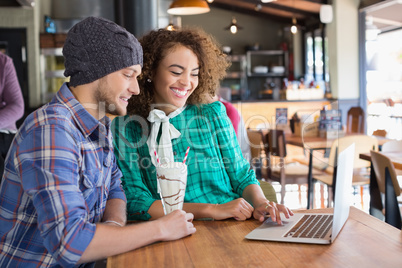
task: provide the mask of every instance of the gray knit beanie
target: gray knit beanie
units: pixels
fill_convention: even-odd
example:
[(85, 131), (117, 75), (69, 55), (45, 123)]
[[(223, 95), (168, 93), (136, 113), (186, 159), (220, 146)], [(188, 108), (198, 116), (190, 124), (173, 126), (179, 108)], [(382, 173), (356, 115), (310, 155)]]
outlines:
[(70, 76), (70, 80), (69, 85), (74, 87), (80, 85), (92, 82), (114, 72), (130, 66), (140, 64), (142, 67), (143, 59), (142, 47), (136, 38), (124, 28), (111, 21), (101, 18), (89, 17), (74, 25), (69, 31), (63, 49), (63, 53), (65, 60), (65, 70), (64, 74), (66, 77)]

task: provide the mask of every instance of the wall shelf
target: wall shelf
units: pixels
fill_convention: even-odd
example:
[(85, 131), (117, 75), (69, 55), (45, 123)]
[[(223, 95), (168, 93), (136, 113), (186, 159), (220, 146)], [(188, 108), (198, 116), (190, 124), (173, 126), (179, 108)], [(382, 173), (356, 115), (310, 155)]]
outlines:
[(248, 92), (247, 79), (246, 70), (247, 66), (246, 65), (246, 55), (229, 55), (228, 57), (232, 64), (227, 73), (226, 78), (221, 82), (221, 87), (227, 89), (225, 90), (230, 92), (230, 94), (224, 94), (223, 90), (221, 90), (220, 94), (222, 98), (229, 100), (240, 100), (248, 97)]
[[(288, 52), (280, 50), (263, 50), (259, 51), (247, 51), (245, 55), (230, 55), (229, 59), (232, 63), (232, 67), (228, 70), (226, 78), (221, 82), (221, 87), (230, 88), (232, 101), (241, 100), (275, 99), (279, 99), (279, 91), (282, 87), (283, 79), (288, 77)], [(262, 66), (267, 67), (268, 72), (264, 73), (256, 73), (252, 70), (257, 66)], [(273, 72), (271, 68), (277, 66), (282, 66), (279, 68), (283, 68), (284, 72)]]
[(41, 103), (43, 104), (49, 102), (54, 95), (59, 89), (63, 83), (67, 81), (64, 75), (64, 58), (62, 52), (62, 48), (42, 48), (40, 56), (41, 64)]

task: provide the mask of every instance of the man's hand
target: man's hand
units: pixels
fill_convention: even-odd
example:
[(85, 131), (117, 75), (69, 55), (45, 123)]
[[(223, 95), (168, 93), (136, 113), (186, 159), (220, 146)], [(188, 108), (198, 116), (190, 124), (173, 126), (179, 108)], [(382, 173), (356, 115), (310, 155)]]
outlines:
[(166, 241), (179, 239), (186, 236), (190, 235), (196, 232), (196, 228), (194, 226), (192, 222), (194, 217), (193, 214), (184, 212), (183, 210), (176, 210), (157, 220), (159, 227), (161, 238), (162, 241)]

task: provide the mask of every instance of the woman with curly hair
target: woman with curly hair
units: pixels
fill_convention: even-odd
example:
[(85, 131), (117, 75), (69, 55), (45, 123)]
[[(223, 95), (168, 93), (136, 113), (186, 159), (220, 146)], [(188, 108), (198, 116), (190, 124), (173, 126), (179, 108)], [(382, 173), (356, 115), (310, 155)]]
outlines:
[(195, 218), (212, 218), (218, 220), (230, 218), (245, 220), (253, 215), (256, 219), (263, 221), (265, 215), (269, 214), (275, 222), (281, 223), (280, 211), (287, 217), (293, 214), (289, 209), (266, 199), (248, 162), (243, 157), (237, 141), (233, 127), (221, 102), (209, 103), (219, 85), (219, 81), (225, 76), (229, 63), (216, 41), (209, 35), (199, 29), (185, 29), (174, 31), (159, 29), (149, 33), (139, 40), (143, 48), (144, 58), (142, 73), (138, 79), (141, 91), (139, 95), (129, 100), (128, 115), (114, 119), (114, 139), (117, 162), (123, 173), (123, 185), (127, 199), (127, 217), (132, 220), (141, 220), (156, 219), (164, 215), (163, 208), (157, 188), (156, 168), (157, 160), (154, 154), (155, 149), (161, 163), (170, 162), (182, 162), (187, 148), (191, 148), (187, 157), (188, 175), (183, 210), (193, 213)]

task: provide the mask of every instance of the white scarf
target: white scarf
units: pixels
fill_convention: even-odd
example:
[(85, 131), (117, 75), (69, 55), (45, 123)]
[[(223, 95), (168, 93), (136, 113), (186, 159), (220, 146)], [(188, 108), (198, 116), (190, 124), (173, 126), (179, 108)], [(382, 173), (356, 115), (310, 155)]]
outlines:
[[(173, 118), (182, 112), (185, 108), (185, 106), (171, 112), (167, 117), (164, 111), (156, 109), (152, 109), (147, 119), (151, 124), (151, 130), (147, 142), (152, 163), (156, 166), (158, 165), (154, 150), (156, 150), (161, 164), (169, 162), (174, 162), (174, 158), (171, 140), (180, 137), (181, 133), (171, 124), (169, 123), (169, 119)], [(157, 145), (157, 139), (158, 133), (162, 123), (162, 131), (161, 136), (159, 141), (159, 145)]]

